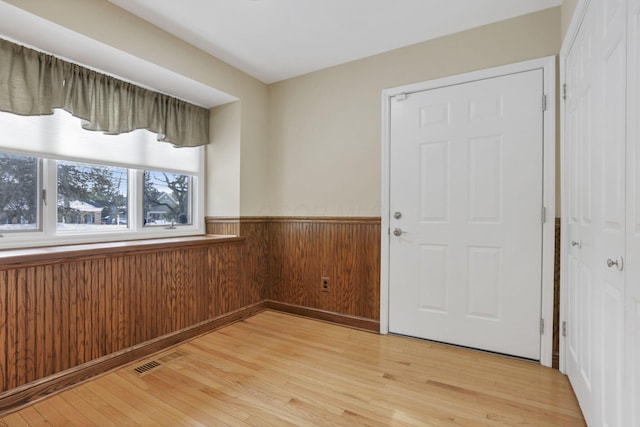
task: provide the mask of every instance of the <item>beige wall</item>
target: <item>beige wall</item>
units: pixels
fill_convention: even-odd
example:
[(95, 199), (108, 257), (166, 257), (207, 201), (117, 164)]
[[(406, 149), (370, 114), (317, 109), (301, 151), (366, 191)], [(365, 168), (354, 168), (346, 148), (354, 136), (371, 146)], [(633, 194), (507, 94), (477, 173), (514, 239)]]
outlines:
[[(206, 215), (240, 214), (251, 215), (262, 213), (267, 203), (268, 182), (266, 157), (267, 149), (267, 85), (123, 10), (104, 0), (7, 0), (6, 2), (81, 34), (235, 96), (242, 101), (225, 112), (227, 117), (233, 117), (232, 121), (226, 123), (226, 128), (216, 131), (228, 137), (235, 132), (239, 137), (237, 150), (229, 150), (229, 140), (225, 139), (226, 146), (218, 149), (215, 142), (208, 148), (207, 162), (211, 165), (229, 163), (240, 167), (226, 167), (227, 175), (223, 175), (220, 170), (208, 175), (207, 181), (214, 184), (208, 186)], [(213, 111), (214, 120), (220, 122), (217, 111)], [(220, 206), (223, 200), (231, 205)], [(232, 126), (239, 126), (239, 129), (228, 129)], [(217, 196), (210, 194), (214, 188)], [(223, 192), (222, 196), (218, 197), (217, 191)], [(228, 159), (222, 158), (223, 155), (230, 155)]]
[(554, 8), (378, 55), (267, 86), (244, 73), (111, 4), (106, 0), (57, 0), (53, 1), (5, 0), (12, 4), (84, 35), (238, 97), (241, 101), (211, 110), (213, 143), (207, 147), (207, 215), (285, 215), (380, 216), (381, 144), (381, 91), (387, 88), (559, 53), (562, 28), (561, 19), (569, 8)]
[(560, 47), (560, 8), (557, 7), (389, 52), (270, 85), (269, 90), (269, 145), (271, 213), (277, 215), (380, 216), (381, 210), (381, 91), (387, 88), (535, 58), (558, 54)]
[(210, 122), (211, 140), (216, 142), (207, 147), (206, 156), (207, 182), (206, 180), (207, 201), (206, 212), (210, 215), (235, 217), (240, 215), (240, 182), (241, 160), (241, 101), (237, 101), (211, 109)]

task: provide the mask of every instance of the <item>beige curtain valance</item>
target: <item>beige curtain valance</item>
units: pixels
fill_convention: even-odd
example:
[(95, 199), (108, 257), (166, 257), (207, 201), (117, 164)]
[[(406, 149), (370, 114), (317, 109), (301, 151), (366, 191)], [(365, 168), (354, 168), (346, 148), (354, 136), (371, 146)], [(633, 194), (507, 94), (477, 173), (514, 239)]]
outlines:
[(52, 114), (54, 109), (61, 108), (84, 120), (82, 125), (85, 129), (114, 134), (126, 133), (138, 129), (146, 129), (158, 134), (158, 140), (185, 147), (204, 145), (209, 142), (209, 110), (163, 94), (158, 93), (31, 49), (0, 39), (0, 110), (22, 115), (41, 115)]

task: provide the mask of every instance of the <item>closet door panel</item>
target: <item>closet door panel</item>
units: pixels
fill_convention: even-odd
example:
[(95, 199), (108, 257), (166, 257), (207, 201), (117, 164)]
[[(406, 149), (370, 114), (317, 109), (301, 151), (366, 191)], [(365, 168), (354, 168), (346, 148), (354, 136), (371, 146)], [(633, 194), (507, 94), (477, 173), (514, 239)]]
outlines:
[(600, 226), (602, 216), (597, 208), (598, 195), (602, 193), (600, 152), (598, 130), (601, 123), (598, 97), (602, 92), (598, 85), (596, 64), (597, 56), (597, 42), (599, 38), (597, 8), (593, 3), (587, 12), (580, 31), (566, 60), (567, 82), (565, 153), (564, 163), (565, 167), (566, 222), (568, 234), (566, 280), (567, 311), (566, 370), (582, 408), (585, 418), (594, 422), (601, 419), (600, 353), (595, 350), (602, 347), (601, 342), (600, 302), (601, 289), (598, 277), (596, 235)]
[(600, 361), (602, 418), (597, 424), (605, 426), (623, 426), (623, 395), (624, 337), (625, 283), (624, 264), (626, 230), (626, 74), (626, 0), (606, 0), (596, 3), (601, 12), (597, 14), (600, 20), (597, 45), (598, 57), (596, 61), (597, 83), (600, 93), (598, 105), (600, 122), (597, 145), (602, 187), (595, 197), (599, 220), (596, 235), (597, 252), (596, 263), (598, 274), (598, 291), (602, 297), (597, 299), (601, 315), (601, 347), (596, 350), (601, 352)]
[(625, 247), (627, 220), (626, 155), (626, 101), (627, 49), (626, 42), (627, 0), (591, 0), (578, 34), (567, 58), (567, 79), (565, 173), (569, 182), (565, 183), (567, 228), (569, 240), (567, 282), (568, 310), (567, 371), (589, 425), (622, 426), (625, 422), (625, 332)]
[[(607, 426), (640, 426), (640, 169), (640, 45), (640, 0), (589, 0), (582, 24), (566, 60), (566, 70), (568, 93), (565, 111), (565, 158), (564, 215), (571, 247), (567, 247), (566, 268), (568, 338), (566, 342), (566, 361), (567, 371), (589, 424)], [(590, 117), (583, 117), (586, 109)]]
[(640, 426), (640, 172), (637, 167), (640, 163), (640, 0), (628, 0), (627, 61), (627, 192), (626, 287), (626, 322), (625, 327), (626, 367), (625, 408), (625, 425), (634, 426)]

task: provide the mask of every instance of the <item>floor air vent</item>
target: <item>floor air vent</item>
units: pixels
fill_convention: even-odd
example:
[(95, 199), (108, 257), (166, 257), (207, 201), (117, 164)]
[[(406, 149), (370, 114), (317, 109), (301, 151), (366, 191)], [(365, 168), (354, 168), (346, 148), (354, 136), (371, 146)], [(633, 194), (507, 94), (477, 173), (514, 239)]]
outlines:
[(160, 363), (159, 363), (155, 361), (151, 361), (135, 368), (134, 371), (140, 375), (142, 375), (151, 371), (155, 369), (160, 366), (161, 366)]

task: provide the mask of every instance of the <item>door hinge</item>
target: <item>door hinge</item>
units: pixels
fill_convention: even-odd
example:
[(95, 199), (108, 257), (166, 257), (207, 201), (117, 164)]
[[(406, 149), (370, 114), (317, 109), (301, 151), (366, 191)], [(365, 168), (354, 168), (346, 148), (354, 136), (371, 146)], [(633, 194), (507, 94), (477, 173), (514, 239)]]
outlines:
[(44, 188), (41, 192), (41, 196), (43, 204), (46, 205), (47, 205), (47, 190), (45, 189)]
[(566, 321), (563, 321), (562, 324), (562, 336), (565, 337), (567, 336), (567, 328)]
[(546, 223), (547, 211), (546, 206), (543, 206), (541, 210), (541, 220), (542, 224)]
[(547, 110), (547, 96), (545, 93), (542, 98), (542, 110), (543, 112)]
[(407, 99), (407, 94), (405, 93), (402, 93), (395, 95), (393, 98), (398, 101), (403, 101)]
[(565, 82), (562, 86), (562, 99), (565, 100), (567, 99), (567, 86)]
[(544, 333), (545, 323), (543, 318), (541, 318), (540, 321), (540, 334), (543, 335)]

